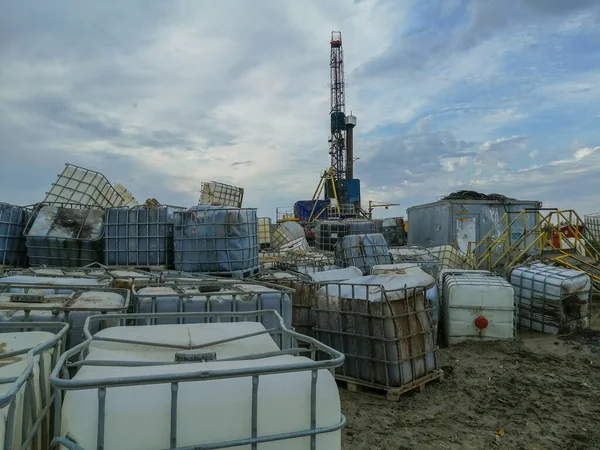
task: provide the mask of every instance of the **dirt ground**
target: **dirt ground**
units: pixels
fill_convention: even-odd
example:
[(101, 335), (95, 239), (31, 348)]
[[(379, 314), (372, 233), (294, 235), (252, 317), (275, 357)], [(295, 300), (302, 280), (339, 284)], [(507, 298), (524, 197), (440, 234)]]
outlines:
[[(600, 449), (600, 331), (589, 330), (566, 338), (523, 333), (518, 342), (467, 343), (440, 350), (439, 357), (440, 366), (445, 372), (445, 380), (429, 383), (422, 394), (416, 391), (406, 394), (396, 403), (362, 393), (351, 393), (340, 387), (343, 414), (347, 416), (347, 424), (343, 431), (343, 450), (447, 449), (476, 450), (482, 449), (565, 450)], [(593, 330), (600, 330), (600, 319), (593, 322)]]

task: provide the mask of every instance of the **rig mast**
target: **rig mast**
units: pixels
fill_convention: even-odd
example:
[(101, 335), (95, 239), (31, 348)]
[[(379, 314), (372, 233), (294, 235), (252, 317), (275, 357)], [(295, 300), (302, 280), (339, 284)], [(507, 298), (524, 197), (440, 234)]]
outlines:
[(345, 105), (345, 94), (343, 52), (341, 32), (337, 31), (331, 32), (330, 71), (330, 98), (331, 108), (330, 113), (331, 131), (330, 144), (331, 166), (335, 181), (338, 182), (346, 179), (346, 128)]
[(330, 122), (331, 134), (329, 139), (331, 160), (331, 168), (327, 173), (334, 181), (333, 185), (326, 184), (325, 191), (325, 198), (337, 200), (338, 208), (341, 206), (345, 215), (350, 216), (362, 212), (360, 200), (360, 180), (354, 178), (353, 166), (354, 162), (353, 131), (356, 124), (356, 117), (351, 114), (346, 117), (344, 70), (343, 52), (341, 32), (333, 30), (330, 41)]

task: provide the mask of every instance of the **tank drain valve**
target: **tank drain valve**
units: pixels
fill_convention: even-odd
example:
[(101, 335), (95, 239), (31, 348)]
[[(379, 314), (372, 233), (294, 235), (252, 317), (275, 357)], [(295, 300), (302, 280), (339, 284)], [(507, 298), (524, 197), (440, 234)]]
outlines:
[(217, 359), (216, 352), (202, 352), (204, 353), (197, 352), (184, 351), (180, 352), (175, 352), (175, 362), (185, 363), (188, 362), (198, 362), (213, 361)]

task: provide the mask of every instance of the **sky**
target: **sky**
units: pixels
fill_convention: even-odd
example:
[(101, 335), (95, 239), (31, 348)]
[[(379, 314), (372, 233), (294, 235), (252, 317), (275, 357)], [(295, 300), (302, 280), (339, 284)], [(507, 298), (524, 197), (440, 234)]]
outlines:
[(221, 181), (245, 188), (245, 206), (258, 208), (258, 215), (275, 218), (275, 209), (311, 198), (323, 172), (329, 165), (329, 43), (331, 31), (342, 32), (346, 78), (346, 109), (358, 117), (355, 132), (355, 176), (361, 179), (363, 205), (369, 200), (401, 204), (388, 210), (376, 209), (375, 217), (404, 215), (407, 207), (434, 201), (454, 191), (465, 189), (543, 202), (545, 206), (577, 210), (581, 215), (600, 211), (600, 8), (598, 0), (269, 0), (110, 1), (100, 2), (31, 0), (26, 2), (0, 1), (0, 201), (23, 205), (41, 201), (66, 162), (102, 172), (110, 181), (124, 184), (139, 201), (153, 196), (164, 204), (191, 206), (197, 202), (202, 181)]

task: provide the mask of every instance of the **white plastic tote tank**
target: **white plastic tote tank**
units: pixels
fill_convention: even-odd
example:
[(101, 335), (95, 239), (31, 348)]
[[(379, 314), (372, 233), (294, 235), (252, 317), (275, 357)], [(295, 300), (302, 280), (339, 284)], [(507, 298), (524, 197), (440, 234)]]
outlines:
[(107, 277), (103, 278), (96, 278), (57, 276), (16, 275), (10, 275), (4, 277), (0, 276), (0, 285), (10, 285), (10, 292), (15, 293), (20, 292), (24, 292), (24, 285), (30, 287), (30, 289), (34, 286), (39, 286), (39, 288), (35, 288), (37, 292), (41, 292), (51, 294), (57, 293), (64, 294), (70, 293), (78, 287), (85, 287), (108, 288), (111, 286), (113, 280)]
[[(292, 325), (292, 301), (289, 289), (264, 286), (260, 284), (227, 282), (218, 283), (181, 285), (147, 286), (135, 291), (134, 312), (141, 313), (210, 312), (217, 312), (252, 311), (270, 309), (274, 309), (283, 317), (285, 326), (291, 329)], [(268, 329), (278, 326), (273, 316), (265, 316), (260, 318)], [(171, 324), (178, 323), (178, 319), (160, 318), (155, 320), (154, 324)], [(205, 322), (207, 318), (193, 317), (184, 319), (186, 323), (192, 323)]]
[[(53, 348), (49, 347), (42, 355), (38, 355), (34, 358), (33, 377), (35, 396), (36, 417), (40, 417), (43, 406), (48, 403), (50, 396), (50, 374), (52, 369), (51, 356)], [(3, 354), (32, 348), (51, 340), (56, 336), (52, 333), (39, 331), (23, 332), (0, 333), (0, 347)], [(13, 401), (15, 405), (15, 412), (13, 426), (13, 437), (12, 441), (14, 450), (20, 450), (22, 442), (32, 430), (31, 421), (24, 434), (23, 426), (24, 412), (23, 407), (25, 388), (25, 383), (17, 393)], [(0, 360), (0, 378), (17, 378), (28, 368), (27, 354), (23, 354)], [(0, 410), (0, 444), (5, 445), (6, 436), (9, 430), (7, 429), (10, 404)], [(14, 383), (0, 383), (0, 396), (6, 395), (13, 387)], [(46, 450), (41, 447), (41, 430), (38, 430), (39, 436), (37, 447), (31, 446), (31, 450)], [(44, 357), (44, 375), (40, 377), (40, 357)], [(40, 379), (45, 384), (44, 389), (46, 396), (43, 400), (41, 396), (42, 390)]]
[(477, 273), (472, 274), (467, 271), (458, 271), (444, 275), (443, 300), (443, 326), (445, 342), (450, 345), (467, 340), (492, 340), (513, 339), (515, 335), (515, 315), (514, 288), (503, 278), (493, 274)]
[[(61, 288), (57, 287), (54, 292), (48, 292), (48, 289), (40, 289), (7, 285), (0, 285), (0, 330), (2, 330), (2, 324), (8, 322), (21, 322), (25, 321), (38, 322), (66, 322), (70, 324), (66, 341), (67, 349), (75, 346), (83, 341), (83, 328), (85, 321), (88, 316), (105, 312), (116, 313), (126, 312), (129, 306), (129, 291), (124, 289), (79, 290), (72, 288), (66, 292), (61, 292)], [(116, 321), (111, 325), (119, 325)]]
[[(249, 376), (225, 379), (181, 382), (178, 387), (177, 416), (177, 447), (185, 447), (252, 437), (252, 380)], [(161, 450), (170, 447), (171, 383), (147, 384), (140, 383), (134, 386), (107, 388), (104, 450)], [(201, 351), (215, 351), (217, 360), (204, 362), (141, 367), (103, 366), (83, 366), (73, 380), (107, 379), (117, 377), (126, 377), (238, 369), (310, 362), (309, 358), (286, 355), (252, 360), (218, 361), (223, 358), (277, 350), (275, 343), (266, 334), (227, 344), (203, 347)], [(257, 436), (265, 436), (310, 429), (311, 371), (304, 371), (260, 376), (258, 386)], [(110, 328), (97, 333), (98, 337), (135, 339), (147, 342), (193, 346), (237, 335), (252, 333), (265, 328), (259, 323), (240, 322), (236, 323), (221, 323)], [(68, 436), (84, 449), (95, 449), (97, 444), (98, 394), (96, 389), (67, 391), (63, 402), (61, 426), (63, 436)], [(152, 361), (173, 361), (175, 351), (164, 347), (141, 346), (114, 342), (94, 342), (85, 360)], [(318, 371), (316, 390), (316, 427), (334, 426), (339, 423), (341, 414), (338, 388), (330, 371), (323, 369)], [(258, 448), (265, 450), (304, 450), (310, 447), (310, 436), (258, 444)], [(316, 435), (317, 450), (341, 450), (341, 433), (337, 431)], [(223, 448), (250, 450), (251, 445)]]

